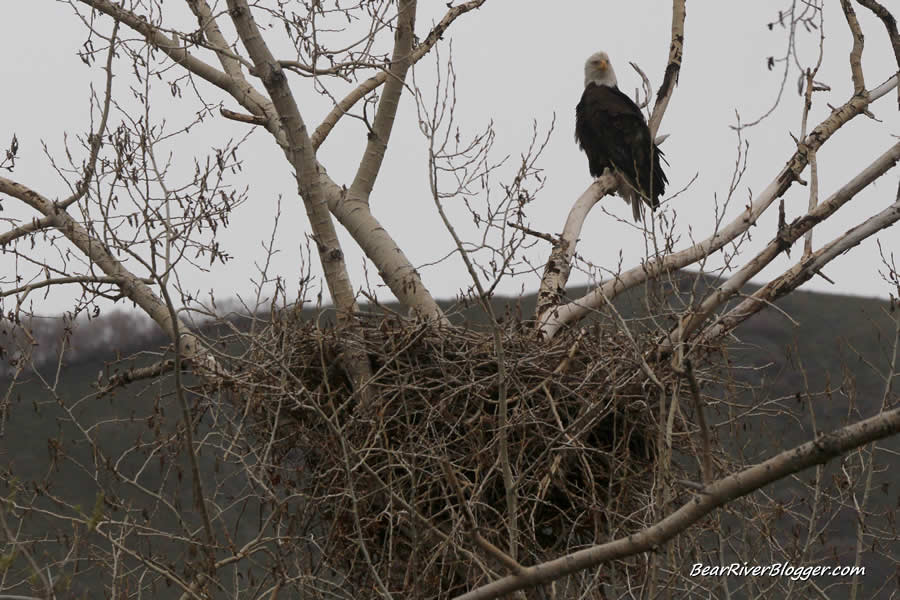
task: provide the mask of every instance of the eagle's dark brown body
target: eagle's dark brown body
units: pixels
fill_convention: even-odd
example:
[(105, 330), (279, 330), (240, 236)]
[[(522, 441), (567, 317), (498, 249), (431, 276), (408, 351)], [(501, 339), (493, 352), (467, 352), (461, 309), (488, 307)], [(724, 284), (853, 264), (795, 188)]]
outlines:
[[(616, 87), (589, 82), (576, 108), (576, 125), (575, 136), (579, 145), (587, 154), (590, 174), (595, 177), (601, 176), (606, 168), (620, 171), (640, 198), (654, 210), (659, 204), (659, 199), (664, 193), (667, 179), (660, 165), (662, 154), (651, 138), (647, 124), (639, 107)], [(640, 203), (636, 198), (632, 201), (635, 219), (640, 220)]]

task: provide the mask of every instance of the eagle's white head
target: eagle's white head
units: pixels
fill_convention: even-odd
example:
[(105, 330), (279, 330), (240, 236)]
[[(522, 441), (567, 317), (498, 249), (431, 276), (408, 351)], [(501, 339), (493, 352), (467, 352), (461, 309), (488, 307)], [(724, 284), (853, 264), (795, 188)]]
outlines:
[(603, 85), (611, 87), (617, 87), (617, 79), (611, 63), (606, 52), (601, 51), (593, 54), (589, 57), (585, 63), (584, 70), (585, 79), (584, 80), (585, 86), (592, 82), (598, 85)]

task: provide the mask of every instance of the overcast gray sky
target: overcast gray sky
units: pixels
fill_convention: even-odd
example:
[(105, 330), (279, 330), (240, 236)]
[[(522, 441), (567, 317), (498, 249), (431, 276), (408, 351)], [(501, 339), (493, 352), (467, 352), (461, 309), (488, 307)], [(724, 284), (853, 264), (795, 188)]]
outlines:
[[(601, 48), (609, 53), (623, 90), (631, 94), (641, 81), (627, 62), (639, 63), (656, 89), (661, 82), (668, 52), (671, 5), (665, 0), (599, 1), (488, 0), (480, 10), (465, 15), (454, 24), (441, 49), (446, 57), (451, 39), (457, 80), (457, 123), (464, 135), (477, 133), (492, 121), (496, 132), (495, 159), (511, 155), (494, 179), (495, 187), (510, 181), (531, 138), (533, 121), (545, 133), (555, 114), (556, 126), (540, 164), (547, 184), (526, 211), (532, 228), (558, 234), (570, 206), (590, 182), (586, 160), (573, 141), (574, 107), (581, 95), (584, 58)], [(781, 65), (767, 70), (766, 58), (785, 54), (786, 30), (766, 27), (790, 2), (733, 2), (701, 0), (688, 2), (683, 66), (679, 84), (662, 125), (670, 194), (698, 179), (669, 205), (677, 214), (680, 249), (712, 232), (714, 200), (725, 198), (736, 158), (737, 137), (729, 125), (754, 120), (773, 106), (782, 77)], [(63, 134), (85, 133), (89, 126), (89, 84), (102, 85), (98, 68), (92, 71), (75, 54), (86, 38), (84, 27), (67, 4), (50, 0), (5, 0), (0, 25), (0, 67), (3, 83), (0, 147), (6, 147), (14, 132), (21, 143), (13, 178), (55, 199), (68, 191), (43, 154), (42, 141), (53, 155), (63, 156)], [(182, 284), (202, 295), (213, 289), (218, 299), (251, 292), (255, 265), (266, 258), (261, 244), (269, 238), (278, 196), (282, 195), (282, 215), (273, 272), (286, 277), (290, 289), (296, 289), (299, 246), (309, 229), (289, 167), (268, 134), (256, 130), (240, 153), (245, 167), (235, 184), (250, 188), (250, 201), (237, 209), (220, 242), (235, 260), (208, 272), (181, 270)], [(454, 249), (428, 194), (425, 142), (416, 125), (415, 102), (405, 94), (385, 163), (373, 194), (373, 211), (408, 255), (420, 268), (425, 283), (436, 297), (449, 298), (470, 284), (457, 259), (431, 265)], [(792, 66), (780, 105), (768, 120), (743, 132), (750, 144), (748, 170), (727, 215), (732, 218), (773, 179), (795, 148), (790, 134), (799, 135), (802, 102), (797, 92), (798, 69)], [(818, 154), (821, 193), (824, 198), (893, 144), (900, 131), (896, 94), (889, 94), (872, 108), (881, 123), (859, 116)], [(809, 122), (814, 126), (852, 94), (847, 57), (852, 42), (837, 2), (831, 2), (825, 11), (825, 59), (818, 78), (833, 90), (817, 94)], [(645, 248), (640, 232), (596, 209), (585, 224), (579, 254), (600, 267), (615, 269), (621, 253), (625, 269), (639, 263)], [(878, 277), (879, 252), (873, 238), (825, 269), (835, 286), (816, 277), (803, 288), (884, 297), (891, 289)], [(336, 182), (349, 184), (366, 141), (362, 123), (345, 118), (318, 152), (321, 161)], [(825, 242), (894, 200), (899, 176), (896, 168), (817, 230), (816, 241)], [(168, 149), (185, 178), (193, 173), (193, 155), (247, 133), (249, 126), (221, 119), (208, 122)], [(857, 11), (867, 39), (863, 63), (869, 89), (897, 71), (882, 24), (861, 8)], [(330, 108), (329, 100), (313, 91), (309, 79), (291, 78), (307, 124), (314, 129)], [(200, 104), (187, 92), (180, 100), (161, 92), (152, 110), (175, 126), (188, 122)], [(446, 1), (420, 1), (417, 32), (421, 38), (446, 9)], [(67, 309), (70, 291), (56, 290), (32, 299), (43, 314)], [(364, 274), (364, 256), (341, 231), (353, 283), (359, 286)], [(789, 220), (806, 210), (807, 188), (794, 185), (785, 196)], [(748, 251), (769, 241), (775, 232), (775, 215), (768, 215), (756, 226)], [(540, 273), (510, 279), (498, 292), (535, 291)], [(799, 41), (804, 66), (815, 60), (818, 37), (804, 32)], [(194, 27), (180, 2), (165, 2), (173, 26)], [(470, 217), (453, 205), (449, 207), (463, 235), (475, 240)], [(900, 251), (900, 236), (895, 228), (878, 236), (886, 253)], [(3, 198), (4, 218), (33, 216), (13, 199)], [(606, 198), (601, 205), (624, 220), (631, 211), (619, 198)], [(392, 297), (369, 265), (369, 279), (382, 301)], [(435, 63), (429, 55), (416, 66), (420, 81), (427, 81)], [(542, 241), (528, 255), (535, 265), (547, 257), (550, 249)], [(763, 272), (763, 277), (779, 274), (790, 264), (782, 258)], [(124, 72), (113, 82), (123, 95), (133, 78)], [(7, 276), (16, 267), (9, 258), (0, 257)], [(588, 283), (589, 276), (578, 273), (569, 285)], [(207, 85), (207, 100), (221, 98)]]

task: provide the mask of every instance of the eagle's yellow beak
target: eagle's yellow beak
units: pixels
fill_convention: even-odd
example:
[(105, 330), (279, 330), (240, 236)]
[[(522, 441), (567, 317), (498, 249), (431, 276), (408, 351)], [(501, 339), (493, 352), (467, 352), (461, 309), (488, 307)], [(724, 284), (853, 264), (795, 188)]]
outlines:
[(601, 59), (598, 63), (599, 68), (604, 71), (608, 69), (609, 65), (608, 61), (606, 60)]

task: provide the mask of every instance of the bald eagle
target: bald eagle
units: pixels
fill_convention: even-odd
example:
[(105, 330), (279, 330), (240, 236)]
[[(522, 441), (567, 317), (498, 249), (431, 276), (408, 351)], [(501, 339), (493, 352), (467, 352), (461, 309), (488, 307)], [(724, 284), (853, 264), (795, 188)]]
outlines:
[(619, 194), (631, 205), (635, 221), (641, 221), (642, 201), (654, 210), (659, 204), (659, 199), (664, 193), (667, 179), (660, 165), (662, 153), (652, 139), (648, 126), (640, 109), (630, 98), (618, 89), (616, 77), (608, 56), (605, 52), (597, 52), (589, 57), (585, 64), (585, 89), (576, 108), (576, 122), (575, 137), (580, 147), (587, 154), (590, 174), (599, 178), (607, 167), (618, 172), (625, 178), (627, 189), (620, 189)]

